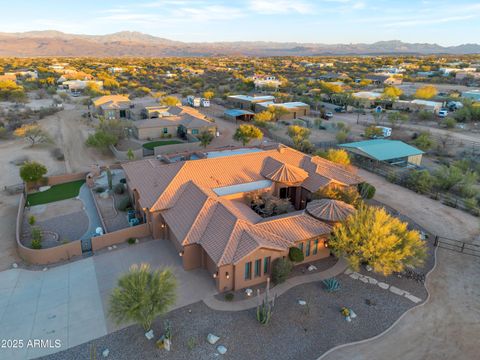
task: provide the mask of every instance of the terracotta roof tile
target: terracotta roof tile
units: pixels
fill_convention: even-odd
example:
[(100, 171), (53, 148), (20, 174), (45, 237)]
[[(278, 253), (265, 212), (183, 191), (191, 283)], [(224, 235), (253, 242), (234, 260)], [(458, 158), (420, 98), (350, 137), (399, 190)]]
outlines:
[(337, 222), (345, 220), (347, 217), (355, 212), (355, 208), (353, 206), (341, 201), (330, 199), (321, 199), (319, 200), (314, 200), (307, 204), (306, 211), (312, 216), (320, 220), (327, 221)]

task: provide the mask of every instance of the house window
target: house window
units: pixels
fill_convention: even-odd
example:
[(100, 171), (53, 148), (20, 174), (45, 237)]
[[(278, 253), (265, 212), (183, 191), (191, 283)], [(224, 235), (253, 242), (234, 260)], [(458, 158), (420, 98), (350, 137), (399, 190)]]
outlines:
[(255, 277), (260, 277), (261, 275), (261, 259), (257, 259), (255, 262)]
[(306, 250), (305, 254), (307, 257), (310, 256), (310, 248), (311, 242), (309, 241), (307, 241), (306, 246)]
[(270, 267), (271, 261), (271, 257), (265, 257), (264, 260), (264, 271), (263, 269), (264, 274), (266, 274), (270, 273)]
[(245, 265), (245, 277), (244, 275), (245, 280), (250, 280), (251, 278), (251, 268), (252, 264), (251, 262), (247, 262)]
[(303, 253), (304, 246), (303, 242), (301, 243), (300, 243), (298, 247), (302, 252)]
[(199, 132), (199, 130), (197, 129), (192, 129), (192, 133), (193, 135), (197, 135)]
[(313, 255), (316, 255), (318, 250), (318, 245), (319, 241), (317, 238), (314, 242)]
[(163, 134), (167, 134), (168, 132), (168, 128), (163, 128)]

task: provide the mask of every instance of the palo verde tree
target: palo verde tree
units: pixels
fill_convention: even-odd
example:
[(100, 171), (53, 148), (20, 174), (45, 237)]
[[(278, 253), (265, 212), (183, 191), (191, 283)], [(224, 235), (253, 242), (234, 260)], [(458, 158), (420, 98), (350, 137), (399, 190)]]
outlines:
[(48, 143), (52, 141), (48, 133), (42, 129), (39, 125), (33, 124), (26, 124), (14, 130), (14, 135), (25, 139), (33, 146), (39, 143)]
[(242, 142), (242, 143), (245, 147), (251, 140), (255, 139), (259, 139), (259, 140), (263, 138), (263, 134), (261, 130), (255, 126), (254, 125), (250, 125), (244, 124), (246, 125), (240, 125), (237, 129), (233, 136), (234, 140)]
[(419, 232), (415, 230), (409, 230), (406, 223), (388, 214), (385, 209), (381, 208), (361, 205), (354, 214), (348, 217), (345, 222), (334, 227), (329, 245), (335, 255), (345, 257), (352, 268), (358, 270), (362, 262), (370, 265), (374, 271), (387, 276), (395, 272), (402, 272), (406, 266), (418, 266), (422, 264), (426, 254), (426, 247), (425, 242), (421, 240)]
[(133, 321), (137, 323), (143, 327), (145, 331), (150, 330), (153, 321), (156, 317), (166, 313), (169, 307), (175, 303), (176, 295), (176, 281), (174, 276), (169, 269), (151, 271), (149, 263), (148, 264), (132, 265), (128, 273), (119, 278), (117, 287), (113, 291), (110, 298), (110, 307), (109, 314), (117, 324)]
[(350, 163), (350, 159), (349, 155), (346, 150), (340, 149), (329, 149), (325, 152), (320, 151), (316, 153), (316, 155), (324, 158), (335, 163), (337, 163), (343, 165), (349, 165)]
[(435, 86), (431, 85), (427, 85), (422, 87), (421, 87), (416, 90), (415, 95), (416, 98), (425, 99), (430, 99), (436, 96), (438, 92)]
[(301, 148), (302, 143), (308, 139), (311, 133), (311, 130), (307, 128), (301, 126), (295, 125), (290, 125), (287, 130), (287, 134), (292, 140), (294, 145), (297, 149)]

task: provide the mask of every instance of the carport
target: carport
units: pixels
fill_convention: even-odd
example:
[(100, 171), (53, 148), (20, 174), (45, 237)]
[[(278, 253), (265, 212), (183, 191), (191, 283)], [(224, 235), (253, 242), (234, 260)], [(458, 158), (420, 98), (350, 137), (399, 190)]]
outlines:
[(224, 115), (226, 119), (233, 120), (237, 122), (238, 120), (243, 121), (251, 121), (255, 114), (253, 112), (245, 110), (239, 109), (227, 109), (229, 110), (225, 110)]

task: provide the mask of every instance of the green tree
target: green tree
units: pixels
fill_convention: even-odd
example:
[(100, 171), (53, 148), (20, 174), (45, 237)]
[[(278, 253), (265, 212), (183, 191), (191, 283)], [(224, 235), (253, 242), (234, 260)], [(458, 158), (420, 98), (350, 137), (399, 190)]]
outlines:
[(346, 188), (339, 188), (327, 186), (320, 189), (312, 195), (314, 199), (325, 199), (323, 198), (338, 200), (342, 201), (355, 207), (359, 207), (362, 203), (362, 199), (357, 189), (348, 187)]
[(214, 135), (209, 131), (202, 131), (197, 137), (197, 138), (200, 142), (201, 146), (205, 148), (211, 143), (214, 138)]
[(374, 126), (376, 125), (372, 125), (366, 128), (365, 129), (365, 137), (373, 139), (372, 138), (382, 137), (383, 135), (383, 131), (381, 128)]
[(259, 140), (263, 138), (263, 134), (261, 130), (255, 126), (246, 124), (244, 125), (240, 125), (237, 129), (233, 137), (234, 140), (242, 142), (242, 143), (245, 147), (251, 140), (255, 139), (259, 139)]
[(86, 142), (86, 146), (90, 147), (94, 147), (103, 150), (105, 150), (109, 148), (109, 146), (114, 145), (117, 143), (118, 139), (115, 135), (112, 134), (102, 130), (97, 130), (94, 134), (90, 134), (87, 139)]
[(310, 137), (311, 131), (310, 129), (300, 126), (296, 125), (292, 125), (288, 127), (287, 132), (288, 136), (293, 140), (294, 145), (297, 149), (300, 148), (302, 143)]
[(14, 135), (25, 139), (33, 146), (38, 143), (48, 143), (52, 141), (48, 133), (42, 129), (39, 125), (33, 124), (25, 124), (18, 128), (14, 131)]
[(47, 169), (44, 165), (37, 162), (32, 161), (30, 162), (25, 162), (20, 168), (20, 176), (22, 180), (26, 183), (33, 183), (38, 181), (42, 179), (47, 173)]
[(392, 112), (388, 114), (387, 118), (392, 127), (393, 128), (394, 128), (400, 123), (404, 123), (408, 120), (408, 116), (399, 112)]
[(429, 193), (434, 185), (434, 179), (428, 170), (414, 170), (409, 173), (405, 180), (405, 186), (410, 189), (416, 192), (423, 194)]
[(137, 323), (143, 327), (145, 331), (150, 330), (153, 320), (157, 317), (167, 312), (168, 308), (174, 304), (176, 299), (176, 281), (174, 276), (169, 269), (151, 271), (149, 263), (148, 264), (132, 265), (128, 273), (119, 278), (117, 286), (113, 291), (110, 298), (110, 307), (109, 314), (117, 324), (133, 321)]
[(402, 272), (406, 266), (418, 266), (422, 264), (426, 254), (425, 242), (421, 239), (418, 231), (408, 229), (408, 224), (388, 214), (385, 209), (381, 208), (362, 205), (355, 213), (347, 218), (344, 223), (334, 227), (329, 246), (337, 257), (345, 257), (352, 268), (358, 270), (362, 263), (367, 263), (377, 272), (387, 276), (395, 272)]

